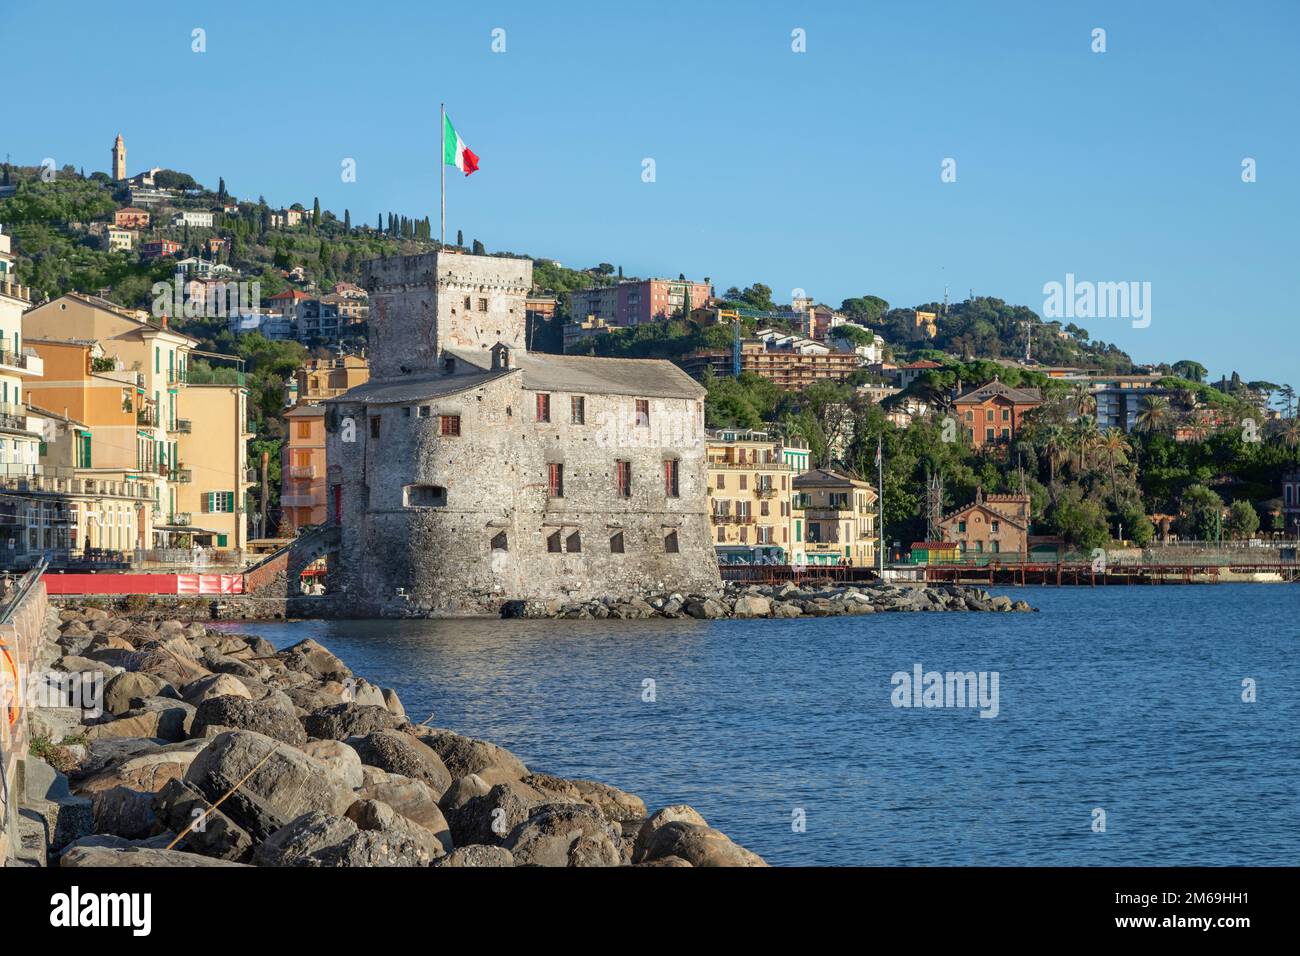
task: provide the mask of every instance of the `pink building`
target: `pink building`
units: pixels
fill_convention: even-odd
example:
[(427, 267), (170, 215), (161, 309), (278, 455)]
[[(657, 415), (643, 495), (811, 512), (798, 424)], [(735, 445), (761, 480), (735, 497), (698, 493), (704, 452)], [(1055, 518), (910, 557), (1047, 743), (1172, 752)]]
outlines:
[(666, 320), (683, 314), (683, 305), (686, 312), (705, 306), (711, 297), (711, 288), (708, 284), (684, 280), (649, 279), (621, 282), (614, 286), (574, 291), (571, 295), (571, 315), (578, 321), (594, 316), (616, 326), (630, 326)]

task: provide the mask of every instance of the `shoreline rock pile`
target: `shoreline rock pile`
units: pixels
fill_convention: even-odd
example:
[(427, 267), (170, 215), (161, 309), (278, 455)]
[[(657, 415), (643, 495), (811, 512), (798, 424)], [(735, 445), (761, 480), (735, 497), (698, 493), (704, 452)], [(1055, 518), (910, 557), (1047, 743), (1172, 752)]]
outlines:
[(729, 581), (719, 593), (713, 595), (660, 593), (626, 599), (607, 598), (578, 602), (536, 601), (511, 601), (502, 606), (502, 617), (537, 619), (615, 619), (694, 618), (700, 620), (817, 617), (870, 614), (880, 612), (982, 611), (991, 612), (1027, 612), (1037, 610), (1022, 600), (1014, 600), (976, 587), (951, 584), (902, 586), (879, 582), (855, 584), (737, 584)]
[(20, 794), (25, 822), (38, 821), (39, 847), (24, 839), (28, 862), (68, 866), (403, 866), (412, 867), (551, 866), (766, 866), (761, 858), (731, 841), (688, 806), (670, 806), (650, 814), (641, 798), (605, 784), (535, 772), (507, 750), (483, 740), (409, 722), (397, 694), (354, 675), (342, 660), (311, 639), (279, 651), (262, 638), (211, 630), (198, 623), (133, 621), (93, 608), (66, 608), (52, 612), (46, 664), (56, 673), (103, 675), (102, 714), (85, 720), (81, 708), (44, 707), (32, 711), (33, 754), (25, 762)]

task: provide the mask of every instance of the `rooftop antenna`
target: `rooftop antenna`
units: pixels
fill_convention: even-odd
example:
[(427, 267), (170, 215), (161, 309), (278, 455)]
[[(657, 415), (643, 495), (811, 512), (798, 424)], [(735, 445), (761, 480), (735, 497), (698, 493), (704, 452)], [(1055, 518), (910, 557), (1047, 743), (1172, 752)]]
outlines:
[(1031, 360), (1032, 332), (1032, 325), (1030, 321), (1026, 319), (1025, 323), (1026, 333), (1025, 354), (1024, 358), (1025, 364), (1029, 364)]
[(738, 378), (741, 373), (741, 322), (739, 314), (733, 321), (733, 376)]
[(946, 318), (948, 314), (949, 306), (949, 287), (945, 285), (943, 300), (943, 314)]

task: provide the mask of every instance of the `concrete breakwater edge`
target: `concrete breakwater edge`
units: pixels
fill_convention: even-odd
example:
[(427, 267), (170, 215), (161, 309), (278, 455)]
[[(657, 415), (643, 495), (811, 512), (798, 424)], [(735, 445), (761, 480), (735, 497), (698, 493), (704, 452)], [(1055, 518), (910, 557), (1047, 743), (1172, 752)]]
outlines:
[(628, 599), (609, 598), (582, 602), (539, 601), (507, 601), (502, 608), (503, 618), (613, 619), (692, 618), (705, 620), (844, 616), (889, 612), (981, 611), (994, 612), (1029, 612), (1035, 610), (1026, 601), (991, 595), (979, 587), (947, 584), (900, 586), (879, 582), (859, 584), (738, 584), (729, 582), (716, 594), (663, 593)]
[(116, 615), (101, 608), (64, 605), (46, 610), (43, 637), (24, 688), (23, 716), (29, 747), (17, 766), (16, 812), (9, 816), (11, 865), (82, 867), (304, 866), (308, 867), (653, 866), (765, 866), (761, 858), (735, 843), (687, 805), (668, 806), (650, 814), (641, 798), (605, 784), (536, 772), (499, 745), (410, 721), (396, 693), (362, 678), (324, 647), (309, 639), (279, 651), (262, 638), (211, 629), (198, 622)]

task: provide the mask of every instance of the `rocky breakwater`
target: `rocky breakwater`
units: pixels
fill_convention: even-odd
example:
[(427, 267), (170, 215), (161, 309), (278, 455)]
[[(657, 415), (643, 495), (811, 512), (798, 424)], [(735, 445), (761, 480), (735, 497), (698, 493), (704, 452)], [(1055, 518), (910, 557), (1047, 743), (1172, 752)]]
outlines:
[(631, 599), (607, 599), (573, 603), (537, 601), (511, 601), (502, 606), (502, 617), (514, 618), (605, 619), (688, 618), (710, 620), (732, 618), (785, 618), (859, 615), (886, 612), (982, 611), (989, 612), (1028, 612), (1037, 610), (1024, 601), (991, 594), (976, 587), (949, 584), (900, 586), (886, 583), (870, 582), (859, 584), (727, 584), (719, 593), (710, 595), (670, 593), (651, 594)]
[(64, 866), (404, 866), (408, 867), (595, 866), (764, 866), (763, 860), (714, 829), (694, 809), (680, 804), (649, 813), (641, 798), (608, 785), (533, 771), (512, 753), (487, 741), (410, 722), (396, 694), (353, 674), (343, 661), (310, 639), (280, 651), (261, 638), (211, 630), (198, 623), (129, 621), (99, 610), (68, 608), (54, 614), (53, 674), (103, 675), (102, 715), (88, 717), (80, 710), (49, 708), (39, 712), (39, 738), (26, 777), (26, 809), (47, 819), (45, 858)]

